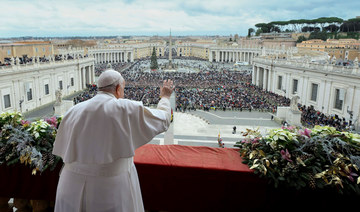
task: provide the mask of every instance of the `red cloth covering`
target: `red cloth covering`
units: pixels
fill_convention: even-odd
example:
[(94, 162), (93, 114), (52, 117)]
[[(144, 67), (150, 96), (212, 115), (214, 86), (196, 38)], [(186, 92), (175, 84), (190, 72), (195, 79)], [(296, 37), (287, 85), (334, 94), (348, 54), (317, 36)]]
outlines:
[(242, 161), (237, 149), (222, 148), (198, 147), (174, 145), (151, 145), (149, 144), (137, 149), (135, 155), (135, 163), (138, 171), (145, 208), (149, 210), (172, 211), (230, 211), (249, 210), (256, 209), (258, 201), (265, 197), (266, 190), (265, 182), (256, 177), (253, 173)]
[[(223, 148), (195, 147), (175, 145), (152, 145), (148, 144), (136, 150), (135, 157), (135, 163), (139, 176), (144, 205), (147, 210), (172, 211), (249, 211), (259, 206), (266, 190), (266, 185), (243, 163), (240, 156), (236, 149)], [(46, 170), (43, 174), (31, 175), (31, 169), (23, 164), (17, 164), (13, 166), (0, 165), (0, 197), (11, 197), (27, 199), (34, 199), (55, 200), (56, 191), (59, 177), (59, 172), (62, 165), (60, 162), (54, 171)]]
[(25, 199), (42, 200), (55, 200), (56, 195), (56, 191), (59, 178), (59, 173), (63, 164), (59, 162), (55, 169), (52, 172), (49, 168), (42, 173), (37, 173), (36, 175), (32, 175), (32, 168), (23, 164), (17, 164), (9, 166), (4, 164), (0, 166), (0, 197), (17, 198)]

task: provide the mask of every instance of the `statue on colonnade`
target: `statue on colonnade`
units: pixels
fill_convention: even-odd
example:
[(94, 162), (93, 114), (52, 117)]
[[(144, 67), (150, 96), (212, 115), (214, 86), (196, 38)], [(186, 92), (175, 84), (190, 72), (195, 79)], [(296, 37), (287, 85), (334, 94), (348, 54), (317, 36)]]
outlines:
[(354, 65), (357, 69), (359, 66), (358, 57), (356, 57), (353, 62)]

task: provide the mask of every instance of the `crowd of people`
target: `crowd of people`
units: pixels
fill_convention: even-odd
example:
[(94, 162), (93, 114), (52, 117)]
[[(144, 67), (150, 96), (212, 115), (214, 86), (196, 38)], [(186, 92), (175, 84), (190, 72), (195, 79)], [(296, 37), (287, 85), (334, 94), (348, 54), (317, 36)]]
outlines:
[[(0, 66), (11, 66), (12, 64), (15, 65), (31, 64), (36, 62), (39, 63), (43, 63), (48, 62), (50, 61), (50, 57), (45, 56), (45, 55), (41, 57), (29, 57), (25, 55), (26, 56), (24, 56), (17, 58), (4, 58), (4, 62), (2, 63), (0, 60)], [(66, 55), (54, 55), (53, 58), (54, 61), (60, 61), (64, 59), (65, 60), (71, 60), (75, 58), (69, 54)], [(84, 55), (86, 56), (79, 55), (78, 58), (88, 57), (88, 55)]]
[[(95, 65), (95, 74), (96, 76), (100, 76), (101, 73), (107, 69), (108, 64), (104, 63), (99, 63)], [(130, 63), (122, 62), (118, 62), (120, 63), (111, 63), (111, 65), (114, 70), (118, 70), (119, 71), (127, 65)]]
[(313, 106), (309, 106), (307, 107), (304, 105), (299, 107), (300, 111), (302, 111), (301, 121), (303, 125), (311, 127), (311, 126), (320, 125), (331, 126), (336, 128), (336, 129), (340, 131), (346, 129), (350, 129), (348, 128), (352, 125), (352, 121), (348, 122), (345, 118), (341, 118), (337, 115), (325, 115), (325, 114), (315, 110)]
[[(149, 61), (143, 60), (132, 63), (125, 63), (113, 64), (112, 68), (120, 71), (126, 82), (125, 94), (125, 98), (141, 101), (146, 105), (151, 105), (156, 104), (159, 100), (159, 87), (162, 81), (166, 79), (172, 79), (176, 87), (175, 91), (176, 95), (176, 110), (181, 111), (201, 109), (206, 110), (212, 109), (217, 110), (236, 110), (240, 111), (245, 110), (249, 111), (256, 110), (266, 112), (276, 113), (277, 106), (290, 106), (290, 99), (272, 92), (266, 91), (256, 86), (251, 83), (251, 71), (239, 71), (233, 70), (233, 67), (223, 63), (213, 63), (201, 61), (176, 61), (179, 67), (195, 67), (199, 71), (184, 72), (145, 71), (149, 66)], [(302, 122), (305, 126), (324, 125), (335, 126), (338, 130), (347, 129), (350, 123), (336, 115), (332, 116), (327, 116), (311, 107), (299, 105), (299, 108), (302, 112)], [(76, 97), (76, 102), (84, 101), (96, 94), (96, 87), (89, 87), (89, 90)], [(106, 64), (99, 65), (99, 73), (106, 69)]]
[(73, 100), (74, 104), (78, 104), (79, 103), (87, 100), (92, 98), (93, 97), (97, 94), (97, 85), (95, 84), (87, 84), (86, 87), (85, 91), (73, 98)]

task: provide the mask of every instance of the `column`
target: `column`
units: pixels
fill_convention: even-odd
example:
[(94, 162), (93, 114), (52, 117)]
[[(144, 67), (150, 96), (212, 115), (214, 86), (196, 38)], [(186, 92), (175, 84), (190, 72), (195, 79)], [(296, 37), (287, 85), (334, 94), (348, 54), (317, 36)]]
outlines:
[(91, 67), (91, 83), (95, 83), (95, 69), (93, 64)]
[(268, 84), (267, 89), (268, 91), (272, 91), (271, 88), (271, 81), (272, 83), (271, 76), (271, 70), (268, 70), (268, 79), (267, 86)]
[(86, 88), (86, 84), (85, 73), (85, 68), (83, 67), (81, 68), (82, 80), (82, 85), (81, 89), (82, 89)]
[(256, 75), (256, 82), (255, 82), (258, 87), (259, 85), (259, 80), (261, 67), (258, 67), (258, 69)]
[(268, 75), (268, 70), (266, 69), (264, 69), (263, 80), (263, 89), (266, 90), (267, 90)]
[(257, 72), (256, 74), (257, 70), (257, 66), (253, 65), (252, 78), (252, 84), (255, 84), (256, 82), (256, 76)]

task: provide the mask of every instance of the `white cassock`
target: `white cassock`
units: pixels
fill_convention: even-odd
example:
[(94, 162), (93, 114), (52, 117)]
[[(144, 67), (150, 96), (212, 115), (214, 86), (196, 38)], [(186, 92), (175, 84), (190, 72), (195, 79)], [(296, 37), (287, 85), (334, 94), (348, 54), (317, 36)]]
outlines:
[(170, 124), (171, 114), (170, 101), (166, 98), (161, 98), (156, 109), (151, 109), (138, 102), (125, 99), (117, 99), (111, 93), (99, 92), (96, 96), (71, 108), (65, 115), (59, 127), (54, 145), (53, 154), (61, 157), (65, 164), (60, 176), (56, 197), (55, 212), (76, 212), (80, 211), (93, 212), (136, 212), (144, 210), (137, 172), (133, 160), (135, 149), (149, 142), (154, 136), (167, 130)]

